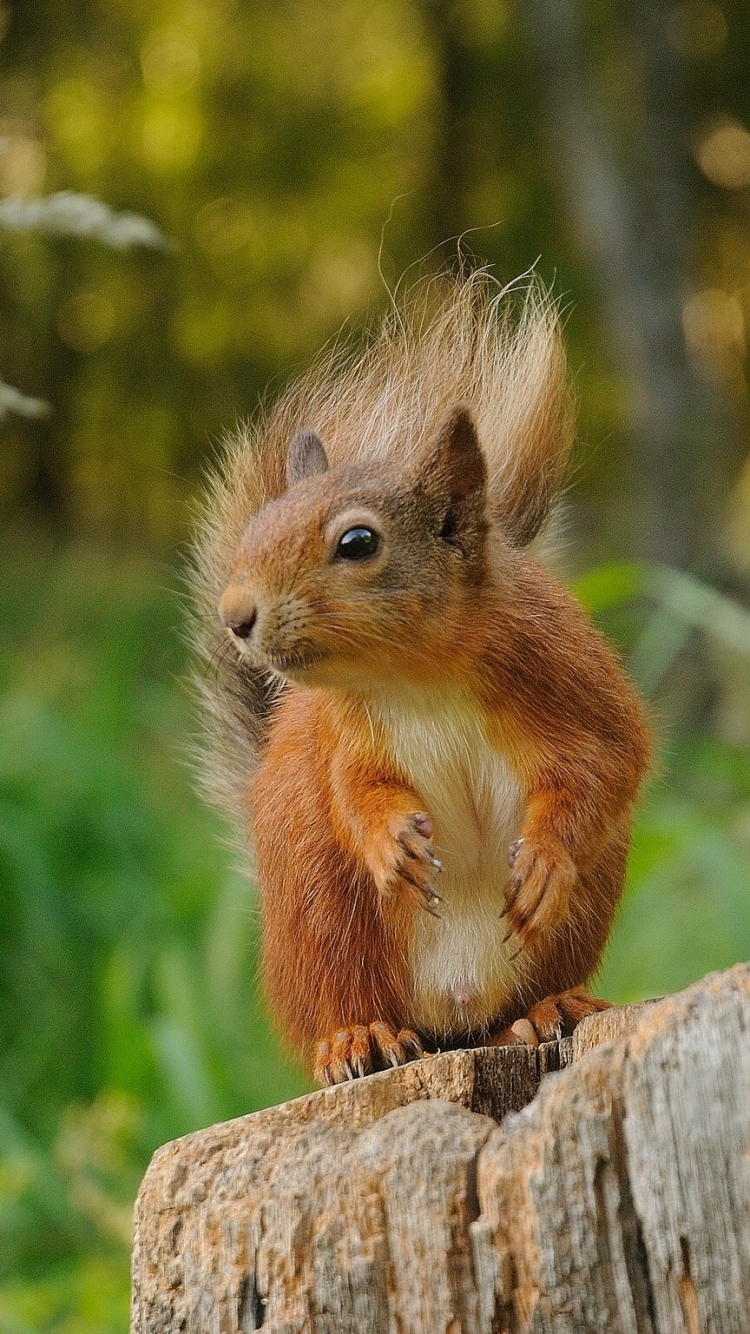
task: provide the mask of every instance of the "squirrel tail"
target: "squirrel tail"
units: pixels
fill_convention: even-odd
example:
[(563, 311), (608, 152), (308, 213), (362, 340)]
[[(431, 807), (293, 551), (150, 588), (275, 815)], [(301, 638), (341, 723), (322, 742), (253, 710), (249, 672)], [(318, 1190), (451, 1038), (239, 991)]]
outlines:
[(208, 793), (224, 809), (240, 815), (277, 686), (234, 654), (219, 625), (216, 611), (243, 525), (265, 502), (284, 492), (287, 443), (300, 428), (312, 427), (323, 439), (331, 465), (382, 458), (393, 462), (394, 472), (405, 471), (421, 452), (443, 414), (459, 400), (471, 406), (488, 466), (490, 508), (510, 542), (526, 547), (545, 525), (566, 470), (572, 441), (572, 411), (557, 307), (537, 278), (529, 275), (502, 289), (484, 268), (456, 277), (443, 276), (418, 283), (394, 304), (378, 330), (355, 348), (335, 342), (282, 395), (278, 402), (227, 439), (221, 460), (209, 478), (189, 577), (195, 610), (193, 640), (204, 665), (197, 681), (208, 736), (200, 767)]

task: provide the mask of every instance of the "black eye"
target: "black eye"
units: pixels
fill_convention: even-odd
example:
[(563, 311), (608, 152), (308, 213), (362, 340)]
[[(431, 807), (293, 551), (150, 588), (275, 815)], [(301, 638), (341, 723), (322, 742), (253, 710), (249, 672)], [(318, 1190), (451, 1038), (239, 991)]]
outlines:
[(346, 531), (339, 540), (335, 554), (338, 559), (353, 561), (365, 561), (375, 556), (380, 548), (380, 537), (372, 530), (363, 526), (357, 526)]

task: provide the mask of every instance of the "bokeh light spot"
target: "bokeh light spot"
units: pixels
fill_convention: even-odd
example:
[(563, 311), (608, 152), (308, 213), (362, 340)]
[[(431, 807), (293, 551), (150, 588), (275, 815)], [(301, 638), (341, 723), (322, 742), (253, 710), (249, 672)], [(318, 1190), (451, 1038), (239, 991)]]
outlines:
[(332, 238), (327, 244), (319, 246), (313, 253), (301, 286), (300, 296), (304, 307), (321, 320), (341, 317), (362, 301), (373, 287), (377, 274), (376, 257), (365, 241), (357, 238)]
[(156, 93), (180, 94), (190, 90), (198, 82), (201, 66), (200, 55), (195, 45), (177, 32), (169, 30), (153, 37), (144, 44), (141, 51), (141, 60), (144, 82), (149, 90)]
[(737, 121), (723, 120), (707, 129), (699, 141), (696, 152), (697, 163), (704, 174), (713, 184), (726, 189), (737, 189), (750, 185), (750, 133)]
[(39, 139), (22, 133), (0, 133), (0, 194), (5, 196), (14, 195), (26, 196), (38, 193), (43, 189), (46, 171), (46, 153), (44, 145)]
[(144, 160), (154, 170), (167, 172), (180, 171), (191, 166), (197, 156), (203, 136), (203, 123), (199, 110), (189, 104), (177, 103), (157, 103), (149, 108), (143, 122), (141, 147)]
[(717, 289), (706, 289), (694, 294), (684, 303), (682, 315), (683, 329), (688, 351), (697, 364), (713, 378), (724, 376), (729, 364), (745, 353), (745, 325), (742, 307), (736, 295)]

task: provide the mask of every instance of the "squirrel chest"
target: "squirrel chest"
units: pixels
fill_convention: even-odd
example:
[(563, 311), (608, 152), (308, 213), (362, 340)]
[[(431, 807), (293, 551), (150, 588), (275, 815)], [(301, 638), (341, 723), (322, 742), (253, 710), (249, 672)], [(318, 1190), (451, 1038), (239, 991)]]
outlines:
[(464, 693), (406, 692), (368, 706), (381, 726), (394, 760), (421, 798), (435, 825), (434, 846), (444, 868), (436, 883), (443, 900), (439, 920), (425, 913), (416, 914), (409, 958), (413, 1026), (423, 1032), (450, 1033), (476, 1032), (491, 1022), (514, 989), (517, 971), (508, 961), (514, 944), (502, 944), (507, 928), (503, 917), (503, 889), (508, 877), (507, 847), (519, 835), (525, 807), (524, 795), (506, 757), (489, 743), (480, 706)]

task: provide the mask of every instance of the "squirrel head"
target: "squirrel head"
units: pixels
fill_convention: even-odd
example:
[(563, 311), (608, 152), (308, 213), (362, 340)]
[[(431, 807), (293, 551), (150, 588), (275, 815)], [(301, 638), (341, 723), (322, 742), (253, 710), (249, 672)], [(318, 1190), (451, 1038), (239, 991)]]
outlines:
[(288, 445), (286, 493), (264, 505), (247, 524), (238, 544), (229, 582), (221, 598), (219, 614), (237, 649), (254, 664), (299, 684), (364, 689), (386, 681), (421, 680), (431, 671), (442, 675), (465, 634), (466, 599), (476, 595), (485, 569), (488, 526), (486, 465), (469, 408), (459, 403), (447, 414), (415, 463), (397, 477), (389, 460), (330, 467), (324, 445), (313, 430), (300, 431)]

